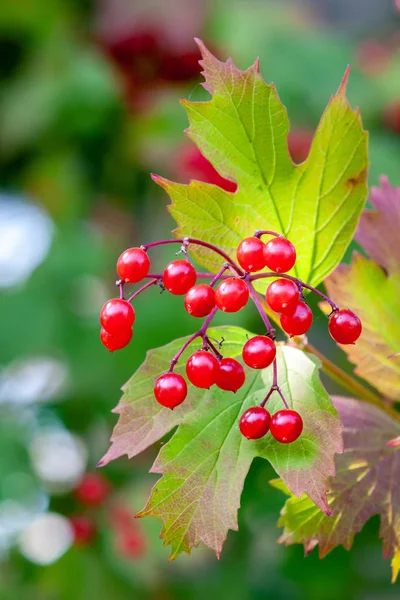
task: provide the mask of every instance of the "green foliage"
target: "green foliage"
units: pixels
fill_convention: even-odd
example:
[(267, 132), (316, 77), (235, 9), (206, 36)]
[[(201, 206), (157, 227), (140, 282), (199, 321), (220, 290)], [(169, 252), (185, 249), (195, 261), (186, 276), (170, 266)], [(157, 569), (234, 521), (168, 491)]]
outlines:
[(329, 294), (339, 305), (348, 307), (361, 317), (364, 332), (357, 344), (343, 347), (349, 358), (357, 367), (355, 372), (374, 386), (385, 395), (395, 400), (400, 400), (400, 356), (392, 356), (400, 351), (400, 327), (399, 304), (400, 276), (400, 254), (398, 240), (400, 225), (400, 188), (392, 188), (386, 178), (381, 179), (381, 188), (372, 189), (369, 199), (375, 210), (364, 212), (361, 218), (356, 238), (369, 255), (370, 260), (359, 254), (355, 254), (351, 265), (341, 265), (325, 282)]
[[(204, 102), (182, 102), (188, 113), (190, 124), (188, 134), (223, 177), (234, 180), (238, 183), (238, 190), (232, 194), (210, 185), (193, 181), (188, 185), (179, 185), (158, 177), (153, 177), (169, 194), (173, 202), (169, 210), (179, 224), (175, 234), (197, 237), (209, 242), (218, 239), (224, 250), (233, 257), (238, 244), (243, 237), (253, 234), (255, 229), (271, 229), (286, 235), (296, 246), (298, 259), (293, 274), (313, 285), (318, 285), (338, 264), (351, 240), (366, 198), (367, 150), (367, 135), (362, 128), (358, 111), (352, 111), (346, 99), (347, 71), (336, 95), (332, 97), (318, 127), (308, 159), (300, 165), (294, 165), (289, 156), (287, 146), (289, 123), (286, 111), (279, 99), (274, 85), (267, 85), (260, 75), (258, 61), (246, 71), (237, 70), (230, 58), (225, 64), (219, 61), (198, 41), (203, 55), (203, 71), (206, 81), (204, 86), (212, 95), (212, 100)], [(213, 255), (204, 248), (194, 252), (198, 262), (214, 272), (220, 267)]]
[[(378, 408), (367, 403), (350, 398), (336, 397), (334, 402), (344, 426), (343, 433), (345, 452), (335, 457), (336, 477), (331, 479), (328, 503), (334, 516), (327, 517), (304, 495), (300, 498), (295, 498), (280, 480), (272, 484), (290, 496), (283, 508), (278, 525), (285, 529), (279, 541), (288, 545), (294, 543), (303, 543), (307, 554), (318, 544), (320, 557), (324, 556), (339, 544), (343, 545), (346, 549), (350, 549), (354, 536), (374, 514), (379, 514), (381, 519), (380, 536), (383, 540), (384, 557), (388, 558), (400, 552), (400, 455), (397, 448), (389, 446), (388, 442), (400, 435), (399, 419), (395, 419)], [(393, 574), (397, 576), (395, 560)]]
[[(271, 368), (262, 372), (246, 369), (246, 384), (234, 396), (218, 389), (202, 390), (191, 387), (184, 403), (173, 411), (162, 407), (154, 400), (153, 389), (156, 378), (169, 367), (169, 361), (185, 342), (186, 338), (149, 352), (146, 360), (124, 388), (124, 395), (115, 411), (121, 415), (112, 437), (112, 445), (101, 465), (124, 454), (133, 457), (177, 426), (178, 430), (162, 450), (151, 470), (164, 475), (154, 487), (149, 503), (137, 516), (156, 516), (163, 520), (162, 538), (172, 546), (171, 559), (203, 541), (219, 555), (229, 529), (237, 529), (237, 513), (245, 477), (254, 458), (258, 456), (269, 460), (277, 472), (296, 495), (307, 493), (322, 510), (328, 511), (325, 495), (327, 474), (333, 474), (333, 453), (341, 451), (341, 425), (329, 398), (319, 380), (317, 366), (311, 358), (295, 348), (283, 347), (278, 350), (278, 369), (280, 373), (280, 384), (290, 406), (302, 413), (304, 424), (303, 434), (295, 443), (286, 446), (278, 443), (271, 435), (256, 441), (245, 440), (237, 428), (240, 415), (249, 407), (260, 403), (272, 384)], [(240, 356), (247, 331), (237, 328), (224, 327), (210, 330), (210, 336), (227, 339), (223, 347), (225, 356)], [(185, 361), (195, 348), (194, 344), (184, 352), (176, 372), (184, 373)], [(281, 407), (280, 397), (276, 394), (268, 401), (268, 408), (273, 413)]]

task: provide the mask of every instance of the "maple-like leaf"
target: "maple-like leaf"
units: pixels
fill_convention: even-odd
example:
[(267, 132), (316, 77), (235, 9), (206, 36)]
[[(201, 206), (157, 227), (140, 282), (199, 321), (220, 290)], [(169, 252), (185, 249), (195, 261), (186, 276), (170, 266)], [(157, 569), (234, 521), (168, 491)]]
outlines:
[(342, 346), (351, 361), (356, 365), (355, 372), (387, 396), (395, 400), (400, 400), (400, 358), (398, 354), (400, 347), (400, 248), (399, 240), (400, 222), (400, 188), (391, 187), (386, 177), (382, 177), (380, 188), (372, 188), (369, 199), (375, 210), (365, 210), (361, 216), (356, 238), (369, 255), (370, 260), (355, 252), (351, 265), (340, 265), (325, 282), (329, 294), (338, 305), (352, 309), (360, 318), (363, 325), (363, 332), (356, 345)]
[[(222, 177), (237, 182), (238, 188), (234, 194), (208, 184), (192, 180), (189, 185), (177, 184), (155, 175), (154, 180), (166, 190), (172, 199), (170, 210), (178, 225), (175, 235), (196, 237), (209, 242), (218, 241), (223, 249), (234, 259), (238, 243), (257, 229), (272, 229), (289, 237), (296, 247), (298, 257), (293, 273), (310, 284), (317, 285), (333, 270), (340, 261), (353, 235), (367, 195), (367, 133), (363, 130), (358, 110), (351, 109), (346, 98), (348, 68), (336, 95), (332, 96), (318, 126), (307, 160), (298, 166), (293, 163), (288, 152), (287, 141), (289, 123), (285, 107), (281, 104), (274, 85), (267, 85), (260, 75), (258, 60), (246, 71), (237, 70), (231, 59), (221, 63), (198, 41), (203, 56), (202, 65), (205, 78), (204, 86), (212, 96), (211, 101), (199, 102), (182, 101), (190, 120), (189, 136)], [(192, 247), (191, 251), (199, 263), (214, 271), (219, 269), (220, 263), (213, 253), (204, 248)], [(256, 283), (259, 290), (265, 288), (267, 282), (261, 281)]]
[[(278, 368), (280, 385), (290, 406), (299, 411), (304, 421), (304, 428), (301, 438), (289, 445), (280, 444), (270, 435), (256, 441), (248, 441), (241, 435), (238, 425), (241, 414), (249, 407), (260, 403), (272, 385), (272, 368), (261, 371), (246, 369), (246, 383), (235, 395), (214, 387), (210, 390), (201, 390), (191, 386), (186, 401), (173, 411), (160, 406), (154, 399), (153, 388), (156, 378), (169, 367), (169, 362), (186, 338), (149, 352), (146, 360), (124, 388), (124, 395), (115, 411), (121, 415), (112, 437), (112, 446), (101, 462), (102, 465), (124, 454), (134, 456), (178, 426), (172, 438), (164, 445), (151, 470), (164, 476), (155, 485), (148, 503), (138, 515), (159, 517), (163, 522), (162, 535), (164, 543), (172, 546), (171, 559), (202, 542), (213, 548), (218, 556), (229, 529), (237, 529), (237, 512), (244, 481), (253, 459), (258, 456), (268, 459), (293, 493), (300, 496), (304, 492), (323, 510), (329, 512), (326, 497), (327, 476), (334, 475), (334, 453), (342, 450), (341, 424), (336, 412), (318, 377), (318, 366), (314, 359), (297, 348), (278, 347)], [(210, 329), (210, 336), (227, 340), (223, 346), (224, 355), (239, 357), (248, 332), (235, 326)], [(184, 374), (186, 358), (199, 347), (194, 342), (181, 358), (176, 371)], [(283, 406), (278, 394), (274, 394), (267, 403), (272, 414)]]
[(374, 514), (379, 514), (381, 519), (380, 536), (383, 540), (383, 549), (385, 558), (393, 557), (393, 576), (397, 576), (399, 565), (400, 539), (400, 455), (399, 448), (393, 448), (387, 443), (400, 434), (400, 422), (376, 406), (352, 398), (338, 397), (332, 399), (343, 422), (344, 453), (336, 456), (336, 478), (330, 479), (330, 491), (328, 495), (328, 504), (334, 516), (328, 518), (304, 495), (300, 498), (294, 497), (281, 480), (270, 482), (290, 496), (284, 505), (278, 525), (285, 528), (279, 542), (284, 544), (303, 543), (306, 554), (318, 544), (320, 557), (324, 556), (336, 546), (343, 545), (346, 549), (350, 549), (354, 536)]

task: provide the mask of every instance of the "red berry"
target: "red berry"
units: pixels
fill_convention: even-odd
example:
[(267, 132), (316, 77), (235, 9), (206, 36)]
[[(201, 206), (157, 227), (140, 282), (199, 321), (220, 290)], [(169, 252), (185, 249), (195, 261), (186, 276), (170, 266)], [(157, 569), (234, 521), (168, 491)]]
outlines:
[(232, 358), (227, 357), (222, 359), (219, 363), (219, 368), (216, 379), (216, 385), (222, 390), (235, 392), (245, 383), (245, 373), (242, 366), (239, 362)]
[(197, 387), (202, 388), (209, 388), (215, 383), (219, 369), (219, 363), (216, 357), (209, 352), (208, 351), (200, 350), (190, 356), (186, 364), (186, 373), (190, 382)]
[(340, 344), (353, 344), (360, 337), (362, 330), (362, 325), (360, 319), (351, 311), (347, 309), (343, 309), (334, 313), (329, 320), (329, 331), (333, 339)]
[(296, 251), (294, 245), (287, 239), (279, 237), (274, 237), (265, 245), (264, 256), (266, 266), (271, 270), (278, 273), (284, 273), (290, 270), (294, 265), (296, 261)]
[(163, 406), (172, 409), (181, 404), (185, 400), (187, 393), (187, 385), (185, 379), (179, 374), (170, 372), (162, 375), (157, 380), (154, 389), (154, 394), (157, 401)]
[(106, 348), (111, 352), (122, 349), (128, 345), (132, 338), (132, 328), (125, 329), (121, 330), (118, 334), (114, 336), (110, 334), (103, 328), (101, 328), (100, 333), (100, 337), (101, 341)]
[(86, 546), (92, 542), (96, 534), (96, 528), (94, 523), (92, 519), (85, 515), (75, 515), (70, 518), (70, 522), (73, 532), (74, 539), (74, 543), (79, 546)]
[(257, 406), (250, 408), (244, 412), (240, 420), (239, 427), (242, 434), (244, 436), (248, 439), (258, 439), (266, 435), (269, 430), (270, 420), (270, 413), (263, 407)]
[(137, 526), (130, 526), (130, 527), (120, 531), (117, 536), (117, 550), (120, 555), (127, 559), (133, 559), (143, 557), (146, 553), (146, 541), (142, 533)]
[(237, 251), (237, 258), (240, 265), (246, 272), (253, 272), (261, 270), (265, 267), (264, 249), (265, 245), (259, 238), (253, 237), (247, 237), (239, 245)]
[(126, 300), (115, 298), (105, 303), (100, 312), (100, 322), (104, 329), (111, 335), (117, 335), (121, 333), (121, 331), (126, 330), (131, 328), (135, 319), (135, 312), (132, 306)]
[(134, 283), (141, 281), (148, 274), (150, 267), (150, 261), (146, 252), (140, 248), (129, 248), (121, 254), (117, 262), (117, 273), (123, 282)]
[(247, 303), (249, 296), (249, 290), (244, 280), (232, 277), (226, 279), (220, 283), (215, 292), (215, 298), (217, 307), (223, 311), (228, 312), (236, 312), (242, 309)]
[(303, 429), (303, 422), (301, 416), (294, 410), (285, 409), (277, 412), (271, 417), (270, 430), (273, 437), (278, 441), (285, 444), (293, 442), (299, 437)]
[(109, 495), (111, 490), (110, 485), (106, 479), (97, 473), (86, 473), (76, 488), (74, 492), (77, 501), (87, 506), (98, 506), (102, 505)]
[(276, 355), (276, 347), (274, 342), (268, 336), (255, 336), (246, 342), (243, 348), (242, 354), (244, 362), (250, 367), (256, 369), (263, 369), (271, 365)]
[(184, 295), (195, 285), (197, 276), (194, 268), (187, 260), (176, 260), (168, 264), (163, 274), (163, 282), (166, 289), (171, 293), (175, 295)]
[(266, 300), (271, 309), (278, 313), (281, 312), (294, 310), (295, 307), (299, 301), (300, 295), (299, 288), (293, 281), (285, 279), (277, 279), (270, 284), (266, 292)]
[(280, 321), (283, 330), (291, 336), (298, 336), (306, 333), (311, 326), (313, 317), (312, 312), (308, 305), (303, 302), (299, 302), (295, 307), (294, 310), (288, 311), (281, 314)]
[(190, 289), (187, 293), (184, 300), (184, 305), (187, 312), (191, 315), (199, 318), (207, 316), (212, 311), (215, 306), (215, 291), (210, 285), (204, 284), (198, 284)]

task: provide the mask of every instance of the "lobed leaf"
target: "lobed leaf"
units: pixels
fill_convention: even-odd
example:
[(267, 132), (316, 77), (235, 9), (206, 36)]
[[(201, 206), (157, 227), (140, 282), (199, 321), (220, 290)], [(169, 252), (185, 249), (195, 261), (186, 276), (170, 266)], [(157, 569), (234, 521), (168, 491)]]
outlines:
[[(204, 86), (212, 96), (211, 101), (201, 102), (181, 101), (189, 116), (190, 126), (187, 133), (223, 177), (238, 182), (236, 193), (229, 193), (216, 186), (194, 181), (185, 186), (154, 175), (154, 180), (166, 190), (172, 199), (170, 210), (178, 225), (175, 235), (197, 237), (209, 242), (217, 240), (223, 249), (234, 259), (239, 242), (257, 229), (271, 229), (288, 236), (296, 246), (298, 259), (293, 273), (313, 285), (318, 285), (338, 264), (351, 240), (366, 198), (367, 148), (367, 133), (363, 130), (358, 110), (351, 109), (346, 98), (346, 89), (349, 72), (348, 68), (336, 95), (332, 96), (318, 126), (308, 158), (302, 165), (294, 165), (289, 156), (287, 145), (289, 123), (286, 110), (280, 101), (274, 85), (267, 85), (260, 75), (258, 60), (246, 71), (237, 70), (231, 59), (224, 63), (219, 61), (198, 41), (203, 57)], [(200, 264), (212, 271), (218, 271), (221, 262), (208, 249), (193, 247), (192, 252)], [(265, 288), (266, 282), (258, 282), (259, 289)]]
[(400, 188), (393, 188), (386, 178), (381, 178), (381, 188), (371, 188), (370, 201), (376, 210), (366, 210), (362, 214), (357, 232), (356, 238), (372, 258), (368, 259), (355, 252), (351, 265), (340, 265), (325, 282), (329, 295), (340, 305), (351, 309), (360, 317), (363, 325), (363, 333), (357, 344), (343, 347), (351, 362), (356, 365), (355, 372), (391, 399), (400, 401), (400, 357), (398, 353), (400, 349), (400, 257), (399, 242), (400, 220)]
[(380, 536), (383, 540), (383, 549), (385, 558), (393, 557), (393, 576), (396, 577), (399, 569), (400, 535), (400, 449), (391, 447), (388, 442), (400, 434), (400, 423), (376, 406), (351, 398), (337, 397), (333, 399), (343, 423), (344, 453), (336, 456), (336, 478), (330, 479), (330, 490), (328, 494), (328, 503), (333, 515), (330, 519), (324, 514), (304, 495), (297, 499), (280, 480), (270, 483), (290, 496), (283, 507), (278, 525), (285, 528), (279, 542), (288, 545), (295, 543), (303, 543), (306, 554), (318, 545), (321, 558), (338, 545), (343, 545), (346, 549), (350, 549), (354, 536), (374, 514), (379, 514), (381, 519)]
[[(237, 529), (237, 512), (244, 481), (253, 459), (258, 456), (269, 460), (294, 494), (307, 493), (322, 510), (329, 512), (326, 497), (326, 480), (329, 475), (334, 475), (334, 453), (342, 450), (341, 423), (333, 406), (318, 377), (318, 364), (309, 356), (293, 347), (279, 347), (278, 352), (278, 367), (281, 386), (289, 404), (301, 413), (304, 423), (303, 435), (291, 445), (279, 444), (269, 435), (258, 441), (247, 441), (240, 433), (238, 426), (240, 416), (248, 407), (260, 403), (272, 384), (271, 368), (261, 372), (246, 368), (246, 384), (235, 394), (224, 392), (214, 387), (210, 390), (200, 390), (190, 386), (188, 397), (182, 405), (173, 411), (160, 407), (152, 396), (155, 378), (169, 367), (169, 361), (186, 339), (180, 339), (162, 348), (150, 351), (145, 362), (124, 388), (124, 394), (116, 410), (121, 416), (113, 434), (111, 448), (100, 464), (104, 464), (123, 454), (134, 456), (178, 426), (172, 438), (164, 445), (150, 471), (164, 475), (154, 486), (148, 505), (137, 515), (158, 517), (163, 520), (162, 536), (165, 543), (172, 546), (171, 559), (204, 541), (219, 555), (229, 529)], [(247, 332), (237, 327), (222, 327), (209, 331), (212, 337), (223, 337), (229, 342), (223, 345), (224, 355), (240, 356)], [(283, 407), (280, 399), (275, 393), (268, 402), (269, 411), (274, 412)], [(185, 360), (197, 347), (195, 342), (184, 354), (177, 370), (183, 374)]]

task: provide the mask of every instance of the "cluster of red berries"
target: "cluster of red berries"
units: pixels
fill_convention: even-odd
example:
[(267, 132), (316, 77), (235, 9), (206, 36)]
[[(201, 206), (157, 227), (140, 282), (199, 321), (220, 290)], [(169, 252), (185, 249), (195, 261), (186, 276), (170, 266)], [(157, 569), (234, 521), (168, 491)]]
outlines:
[[(266, 325), (268, 335), (257, 335), (247, 340), (242, 351), (243, 362), (249, 367), (255, 369), (265, 369), (274, 363), (276, 355), (275, 336), (267, 316), (259, 303), (251, 281), (264, 277), (275, 277), (266, 292), (266, 302), (273, 311), (280, 313), (281, 328), (291, 336), (298, 336), (307, 332), (312, 322), (312, 311), (304, 301), (302, 293), (304, 287), (311, 289), (329, 301), (332, 307), (329, 325), (329, 330), (333, 338), (341, 344), (355, 343), (361, 333), (361, 322), (355, 314), (348, 310), (341, 310), (323, 294), (294, 277), (285, 274), (294, 267), (296, 260), (296, 249), (289, 240), (272, 232), (258, 231), (254, 236), (244, 239), (239, 245), (237, 251), (238, 265), (214, 245), (191, 239), (179, 240), (186, 257), (169, 263), (162, 274), (149, 275), (150, 263), (147, 253), (147, 247), (171, 241), (158, 242), (139, 248), (129, 248), (118, 258), (117, 271), (120, 278), (121, 294), (126, 283), (135, 283), (147, 277), (153, 279), (127, 301), (123, 297), (109, 300), (102, 309), (100, 317), (102, 328), (100, 336), (104, 345), (111, 351), (124, 347), (131, 339), (135, 313), (130, 301), (141, 291), (155, 283), (175, 295), (184, 295), (184, 307), (189, 314), (197, 318), (208, 317), (199, 331), (193, 335), (172, 360), (170, 370), (158, 377), (154, 389), (155, 398), (162, 406), (173, 409), (181, 404), (187, 396), (187, 384), (185, 378), (173, 370), (180, 357), (193, 340), (201, 338), (204, 346), (189, 357), (186, 363), (186, 376), (190, 383), (199, 388), (207, 389), (214, 385), (225, 391), (235, 392), (243, 386), (246, 376), (242, 364), (231, 357), (223, 357), (207, 335), (207, 329), (216, 311), (237, 312), (245, 306), (251, 295)], [(241, 417), (240, 428), (243, 435), (250, 439), (258, 439), (270, 431), (275, 439), (283, 443), (293, 442), (300, 436), (303, 426), (301, 416), (295, 411), (289, 409), (278, 385), (275, 364), (273, 385), (263, 404), (248, 409)], [(205, 246), (228, 259), (217, 275), (197, 273), (187, 258), (187, 246), (192, 243)], [(273, 391), (278, 391), (286, 407), (271, 416), (264, 406)], [(196, 283), (199, 276), (211, 278), (210, 284)], [(266, 244), (259, 238), (266, 234), (273, 236)], [(257, 275), (250, 275), (266, 268), (271, 271)], [(229, 269), (234, 275), (223, 275)]]

